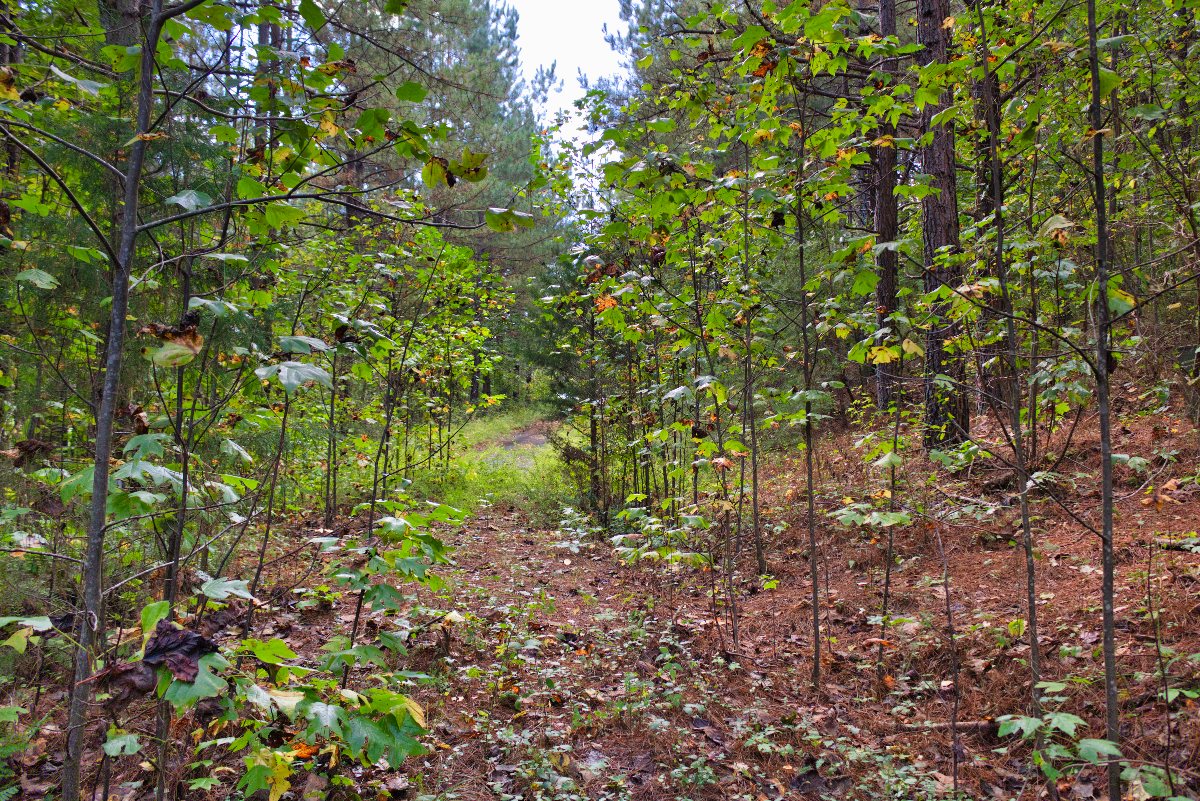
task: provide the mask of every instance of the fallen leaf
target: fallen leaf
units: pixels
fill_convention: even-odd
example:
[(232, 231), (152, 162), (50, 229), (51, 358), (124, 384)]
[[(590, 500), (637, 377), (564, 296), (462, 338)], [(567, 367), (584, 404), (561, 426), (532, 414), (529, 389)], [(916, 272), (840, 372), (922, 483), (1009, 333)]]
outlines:
[(195, 681), (199, 671), (198, 659), (205, 654), (215, 652), (218, 648), (212, 641), (195, 632), (180, 628), (167, 620), (161, 620), (157, 625), (153, 634), (147, 642), (142, 662), (152, 666), (165, 665), (175, 679), (185, 682)]

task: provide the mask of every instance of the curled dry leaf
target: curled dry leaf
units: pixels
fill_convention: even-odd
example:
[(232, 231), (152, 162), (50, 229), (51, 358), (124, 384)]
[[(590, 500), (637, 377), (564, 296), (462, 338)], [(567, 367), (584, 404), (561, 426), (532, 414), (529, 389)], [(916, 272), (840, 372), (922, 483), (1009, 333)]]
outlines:
[(174, 678), (180, 681), (190, 682), (195, 680), (199, 672), (198, 660), (205, 654), (215, 652), (218, 648), (212, 641), (195, 632), (177, 627), (168, 620), (161, 620), (147, 643), (142, 661), (152, 666), (165, 665)]
[(144, 695), (153, 690), (157, 682), (153, 668), (142, 661), (115, 665), (109, 672), (105, 682), (111, 695), (107, 705), (114, 712), (120, 711), (136, 698)]

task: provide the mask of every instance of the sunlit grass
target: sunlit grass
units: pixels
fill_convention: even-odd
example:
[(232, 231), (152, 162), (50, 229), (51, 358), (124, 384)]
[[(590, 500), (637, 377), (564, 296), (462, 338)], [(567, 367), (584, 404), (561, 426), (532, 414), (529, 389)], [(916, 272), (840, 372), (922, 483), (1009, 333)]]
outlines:
[(474, 513), (489, 505), (510, 505), (525, 511), (537, 524), (553, 524), (563, 505), (571, 503), (573, 493), (560, 458), (550, 444), (505, 443), (512, 438), (549, 416), (549, 408), (529, 404), (473, 420), (460, 433), (450, 465), (424, 471), (417, 476), (408, 490), (409, 496), (432, 500)]

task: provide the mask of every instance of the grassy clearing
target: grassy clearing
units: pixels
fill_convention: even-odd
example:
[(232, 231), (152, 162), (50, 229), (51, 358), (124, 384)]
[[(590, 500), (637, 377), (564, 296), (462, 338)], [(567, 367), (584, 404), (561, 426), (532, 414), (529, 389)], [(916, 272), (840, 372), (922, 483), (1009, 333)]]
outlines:
[(548, 405), (536, 403), (528, 403), (494, 412), (480, 415), (473, 419), (463, 427), (456, 437), (455, 459), (464, 451), (477, 449), (501, 442), (504, 438), (529, 427), (542, 420), (551, 419), (554, 410)]
[(551, 525), (557, 520), (563, 506), (571, 503), (573, 492), (563, 464), (552, 446), (539, 436), (527, 437), (531, 442), (519, 441), (521, 434), (546, 423), (550, 411), (545, 407), (529, 405), (474, 420), (463, 429), (450, 466), (424, 472), (418, 476), (409, 490), (410, 495), (434, 500), (472, 512), (486, 505), (510, 504), (528, 512), (536, 525)]

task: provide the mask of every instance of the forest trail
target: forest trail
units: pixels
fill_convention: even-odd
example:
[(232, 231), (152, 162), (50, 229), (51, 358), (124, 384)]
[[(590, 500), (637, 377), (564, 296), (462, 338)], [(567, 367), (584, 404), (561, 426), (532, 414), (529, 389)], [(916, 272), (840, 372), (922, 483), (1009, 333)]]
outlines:
[(495, 507), (484, 510), (446, 540), (455, 547), (456, 568), (448, 574), (451, 627), (446, 641), (433, 645), (431, 657), (445, 659), (445, 681), (440, 696), (423, 698), (438, 747), (426, 779), (435, 791), (454, 791), (460, 799), (483, 799), (542, 788), (548, 797), (619, 797), (667, 788), (671, 770), (693, 771), (700, 787), (717, 780), (718, 764), (728, 762), (722, 747), (727, 737), (706, 718), (707, 710), (725, 706), (690, 653), (692, 635), (646, 585), (647, 575), (621, 566), (603, 544), (575, 539), (567, 532), (536, 527), (522, 509)]
[[(716, 629), (702, 575), (623, 565), (605, 539), (569, 509), (557, 529), (535, 524), (528, 511), (511, 504), (486, 505), (460, 526), (439, 533), (454, 550), (454, 568), (441, 574), (448, 584), (434, 604), (447, 616), (415, 645), (409, 667), (435, 677), (430, 687), (414, 695), (424, 706), (434, 741), (432, 754), (414, 772), (432, 798), (675, 798), (681, 791), (691, 798), (791, 797), (846, 790), (854, 780), (803, 755), (801, 738), (821, 735), (806, 726), (838, 722), (835, 707), (813, 704), (800, 712), (780, 689), (801, 682), (790, 675), (803, 667), (787, 657), (768, 665), (730, 654)], [(536, 452), (548, 447), (551, 424), (540, 421), (480, 444), (490, 459), (502, 459), (517, 473), (534, 470)]]

